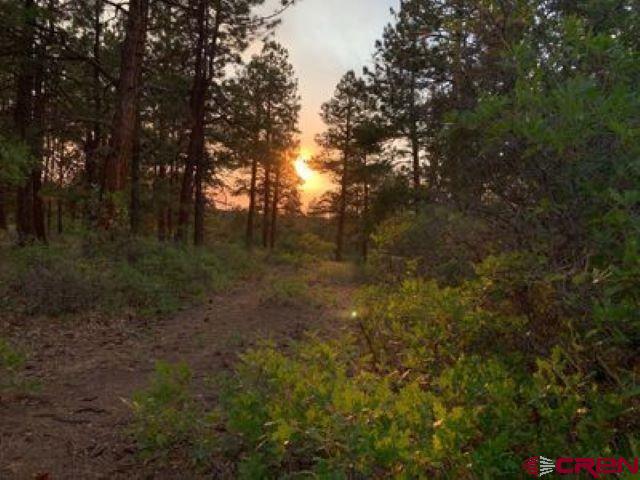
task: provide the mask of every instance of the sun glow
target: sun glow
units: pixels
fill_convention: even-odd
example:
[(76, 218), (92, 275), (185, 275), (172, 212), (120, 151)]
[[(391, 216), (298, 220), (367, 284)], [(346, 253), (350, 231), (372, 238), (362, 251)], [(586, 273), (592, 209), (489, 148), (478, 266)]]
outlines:
[(302, 154), (295, 161), (294, 165), (296, 171), (298, 175), (305, 183), (312, 181), (316, 174), (307, 164), (307, 157)]

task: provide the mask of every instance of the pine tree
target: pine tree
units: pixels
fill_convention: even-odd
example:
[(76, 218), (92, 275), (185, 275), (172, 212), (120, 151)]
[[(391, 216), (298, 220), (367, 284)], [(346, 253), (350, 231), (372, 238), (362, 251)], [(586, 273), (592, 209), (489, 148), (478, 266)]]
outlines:
[(349, 200), (349, 189), (357, 179), (354, 173), (359, 165), (359, 158), (356, 134), (356, 130), (366, 118), (368, 97), (366, 85), (363, 79), (357, 77), (353, 71), (349, 71), (342, 78), (336, 88), (333, 98), (322, 105), (322, 111), (321, 116), (327, 128), (325, 132), (318, 136), (317, 141), (324, 151), (314, 162), (318, 168), (332, 175), (339, 184), (339, 189), (334, 207), (337, 223), (335, 256), (337, 261), (342, 261), (344, 256), (344, 246), (347, 211)]
[[(246, 151), (244, 160), (249, 162), (250, 174), (248, 191), (249, 195), (249, 208), (247, 220), (246, 243), (250, 248), (254, 242), (255, 222), (258, 210), (258, 195), (261, 186), (262, 194), (262, 246), (267, 247), (275, 241), (274, 222), (277, 217), (277, 210), (282, 192), (282, 182), (288, 170), (282, 163), (286, 153), (292, 149), (297, 128), (298, 117), (300, 108), (295, 74), (289, 60), (287, 51), (280, 44), (269, 42), (264, 45), (262, 52), (252, 58), (237, 80), (227, 85), (232, 99), (232, 121), (234, 125), (231, 131), (229, 142), (230, 146), (246, 143), (246, 138), (250, 139), (250, 146)], [(258, 184), (260, 167), (262, 167), (262, 185)]]
[(101, 221), (102, 228), (109, 229), (114, 225), (116, 210), (116, 196), (125, 190), (129, 182), (132, 159), (136, 145), (139, 139), (137, 135), (139, 118), (142, 73), (147, 37), (147, 25), (149, 13), (149, 0), (131, 0), (126, 19), (125, 36), (121, 53), (119, 75), (117, 86), (117, 102), (111, 128), (108, 151), (104, 160), (102, 189), (105, 196)]
[[(431, 26), (425, 21), (431, 6), (430, 2), (408, 0), (402, 2), (399, 11), (393, 12), (395, 23), (386, 27), (382, 39), (376, 43), (376, 51), (374, 55), (374, 66), (369, 75), (372, 80), (372, 89), (377, 94), (380, 110), (392, 136), (406, 140), (409, 147), (410, 173), (416, 202), (421, 198), (420, 192), (428, 145), (429, 117), (429, 106), (428, 97), (425, 93), (432, 79), (430, 65), (434, 58), (434, 52), (427, 40), (427, 35)], [(429, 172), (429, 183), (432, 187), (436, 181), (436, 165), (431, 161)]]

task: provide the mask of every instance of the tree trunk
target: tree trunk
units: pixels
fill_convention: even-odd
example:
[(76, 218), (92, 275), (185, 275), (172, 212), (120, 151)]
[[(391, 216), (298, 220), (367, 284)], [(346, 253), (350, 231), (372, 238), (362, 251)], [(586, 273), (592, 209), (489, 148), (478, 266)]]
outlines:
[(63, 232), (63, 206), (62, 201), (59, 197), (57, 200), (57, 232), (60, 236)]
[(271, 182), (271, 167), (270, 162), (267, 161), (264, 168), (264, 176), (265, 174), (264, 184), (263, 213), (262, 236), (263, 247), (267, 249), (268, 245), (270, 223), (270, 214)]
[(257, 182), (258, 162), (256, 158), (252, 158), (251, 173), (249, 200), (249, 206), (246, 236), (246, 243), (248, 248), (253, 248), (254, 232), (255, 214), (257, 201), (256, 202), (257, 190)]
[(349, 104), (347, 112), (346, 122), (345, 143), (343, 150), (343, 160), (340, 193), (338, 211), (338, 222), (336, 242), (336, 251), (335, 253), (336, 261), (340, 262), (343, 260), (344, 240), (344, 235), (346, 218), (347, 196), (347, 173), (350, 153), (351, 131), (351, 123), (352, 105)]
[(266, 136), (267, 150), (264, 169), (264, 190), (263, 213), (262, 235), (263, 247), (266, 248), (269, 246), (270, 228), (270, 209), (271, 187), (271, 167), (273, 159), (271, 146), (272, 134), (272, 111), (271, 98), (269, 98), (267, 104), (266, 118), (267, 126)]
[(344, 237), (346, 214), (346, 197), (347, 183), (346, 179), (347, 161), (346, 153), (343, 162), (343, 171), (341, 179), (341, 184), (338, 215), (338, 224), (336, 242), (336, 261), (341, 262), (343, 259)]
[[(174, 234), (174, 210), (172, 206), (172, 201), (170, 200), (167, 205), (165, 213), (166, 215), (167, 234), (167, 238), (173, 238)], [(169, 188), (170, 196), (173, 191), (175, 185), (177, 182), (177, 174), (176, 160), (170, 165), (169, 178)]]
[(271, 220), (270, 237), (269, 246), (272, 251), (275, 247), (277, 232), (277, 228), (278, 208), (280, 197), (281, 165), (276, 165), (274, 189), (272, 206), (271, 211)]
[(46, 218), (47, 234), (50, 238), (51, 235), (53, 210), (53, 202), (52, 200), (48, 200), (46, 206)]
[(141, 157), (141, 122), (139, 108), (137, 108), (137, 114), (134, 144), (132, 155), (131, 170), (131, 192), (130, 215), (130, 227), (132, 235), (137, 235), (140, 233), (141, 219), (140, 179)]
[[(102, 111), (102, 84), (100, 80), (101, 45), (102, 39), (102, 24), (101, 19), (103, 12), (103, 0), (95, 0), (94, 21), (94, 34), (93, 57), (95, 64), (93, 70), (93, 113), (95, 120), (91, 130), (87, 134), (85, 153), (86, 154), (85, 167), (85, 186), (88, 196), (90, 197), (96, 185), (98, 178), (97, 170), (98, 166), (98, 153), (102, 143), (102, 127), (101, 123)], [(92, 212), (86, 208), (87, 220), (91, 220)]]
[(367, 173), (367, 158), (365, 154), (363, 162), (364, 166), (363, 205), (363, 210), (362, 215), (363, 219), (362, 232), (362, 239), (361, 252), (363, 261), (366, 262), (368, 258), (369, 223), (369, 181)]
[(420, 168), (420, 144), (418, 136), (418, 125), (416, 107), (416, 94), (415, 73), (412, 73), (410, 95), (411, 93), (410, 112), (410, 137), (412, 153), (412, 162), (413, 184), (415, 206), (418, 208), (420, 200), (421, 175)]
[(8, 228), (5, 206), (5, 193), (4, 188), (1, 184), (0, 187), (0, 230), (5, 230), (5, 232)]
[[(62, 198), (58, 195), (57, 202), (57, 232), (60, 236), (63, 232), (63, 203)], [(64, 170), (62, 161), (59, 161), (58, 188), (61, 193), (63, 188), (64, 182)], [(62, 160), (63, 150), (62, 145), (60, 145), (60, 159)]]
[(135, 142), (140, 90), (140, 80), (146, 40), (149, 5), (149, 0), (130, 0), (126, 29), (126, 35), (121, 54), (121, 61), (117, 92), (117, 103), (112, 125), (108, 151), (104, 163), (103, 181), (102, 190), (107, 194), (101, 220), (102, 229), (108, 229), (113, 225), (115, 212), (113, 194), (121, 192), (126, 188)]
[(44, 79), (44, 58), (36, 58), (35, 43), (35, 20), (31, 13), (35, 6), (33, 0), (24, 0), (25, 22), (23, 29), (23, 46), (24, 52), (17, 76), (17, 91), (14, 115), (15, 126), (18, 137), (28, 145), (33, 156), (37, 162), (23, 184), (17, 190), (16, 226), (20, 245), (24, 245), (36, 239), (46, 242), (46, 235), (43, 204), (39, 193), (42, 181), (41, 176), (42, 138), (43, 127), (44, 103), (43, 83)]
[(166, 177), (166, 165), (162, 164), (157, 167), (154, 184), (154, 193), (156, 213), (157, 233), (157, 237), (160, 242), (166, 241), (167, 237), (166, 212), (165, 199), (161, 197), (162, 191), (160, 190), (164, 188)]
[(204, 179), (205, 161), (202, 160), (197, 163), (195, 174), (195, 200), (194, 223), (194, 245), (201, 246), (204, 244), (204, 222), (205, 202), (206, 204), (204, 193)]
[(157, 216), (157, 237), (159, 242), (165, 242), (167, 238), (166, 212), (165, 209), (161, 209)]
[[(199, 0), (198, 7), (198, 38), (193, 86), (191, 96), (190, 106), (191, 112), (191, 128), (187, 158), (180, 196), (180, 206), (178, 224), (177, 241), (186, 242), (189, 219), (189, 213), (193, 197), (194, 181), (196, 185), (196, 195), (203, 195), (204, 189), (202, 183), (206, 177), (205, 171), (206, 165), (204, 160), (206, 100), (213, 72), (208, 72), (209, 66), (215, 63), (219, 30), (222, 16), (220, 0), (216, 2), (216, 13), (215, 22), (209, 44), (207, 41), (209, 33), (207, 0)], [(194, 214), (196, 218), (194, 222), (194, 240), (204, 240), (204, 199), (197, 197), (196, 204), (200, 204), (202, 208), (196, 207)]]

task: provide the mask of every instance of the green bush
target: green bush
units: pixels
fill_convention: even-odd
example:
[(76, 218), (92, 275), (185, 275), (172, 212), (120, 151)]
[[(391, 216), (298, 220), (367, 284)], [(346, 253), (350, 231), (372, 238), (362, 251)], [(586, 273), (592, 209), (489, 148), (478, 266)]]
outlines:
[(182, 449), (195, 464), (199, 464), (206, 460), (212, 451), (212, 443), (213, 437), (210, 430), (211, 421), (194, 400), (190, 388), (192, 380), (192, 373), (186, 364), (173, 365), (160, 361), (156, 366), (155, 373), (148, 389), (135, 393), (132, 405), (135, 419), (131, 428), (143, 456), (161, 456), (166, 459), (172, 452)]
[(408, 212), (392, 216), (380, 224), (372, 236), (374, 249), (369, 262), (370, 277), (376, 281), (387, 279), (394, 281), (409, 274), (430, 277), (447, 284), (456, 284), (473, 274), (473, 265), (492, 251), (492, 244), (496, 239), (491, 239), (494, 234), (483, 221), (462, 214), (454, 209), (442, 207), (425, 207), (419, 214)]
[(97, 300), (104, 290), (100, 277), (103, 272), (84, 259), (79, 258), (63, 248), (50, 248), (42, 246), (32, 246), (12, 252), (12, 257), (14, 269), (7, 280), (10, 286), (12, 299), (19, 310), (29, 315), (38, 315), (42, 314), (55, 315), (69, 314), (92, 309), (96, 306)]
[(332, 342), (309, 341), (301, 343), (290, 357), (269, 346), (246, 353), (233, 382), (223, 397), (223, 414), (232, 439), (239, 445), (236, 460), (241, 478), (270, 478), (304, 472), (322, 478), (517, 478), (522, 460), (541, 452), (570, 452), (576, 456), (596, 456), (605, 452), (630, 453), (634, 444), (618, 429), (631, 419), (630, 399), (623, 390), (595, 383), (588, 373), (576, 367), (574, 358), (558, 345), (546, 355), (536, 355), (530, 348), (526, 335), (527, 317), (485, 310), (476, 283), (458, 288), (440, 288), (432, 281), (410, 280), (394, 289), (374, 287), (363, 292), (363, 304), (356, 313), (359, 334)]
[(62, 315), (93, 311), (115, 316), (126, 310), (143, 316), (170, 313), (186, 302), (198, 300), (208, 293), (226, 288), (239, 277), (254, 272), (256, 262), (251, 260), (245, 250), (235, 245), (221, 245), (200, 249), (182, 247), (146, 239), (127, 239), (109, 243), (96, 237), (68, 241), (48, 247), (35, 245), (3, 252), (8, 264), (0, 273), (0, 293), (3, 309), (29, 315)]

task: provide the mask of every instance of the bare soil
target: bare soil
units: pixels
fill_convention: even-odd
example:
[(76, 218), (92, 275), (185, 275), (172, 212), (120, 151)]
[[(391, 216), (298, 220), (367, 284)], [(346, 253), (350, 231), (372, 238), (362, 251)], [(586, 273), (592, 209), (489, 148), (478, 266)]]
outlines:
[[(9, 332), (9, 336), (30, 352), (27, 368), (28, 377), (42, 386), (36, 393), (0, 398), (0, 479), (58, 480), (164, 478), (193, 478), (190, 473), (162, 472), (141, 461), (134, 442), (126, 432), (132, 414), (128, 402), (134, 392), (146, 386), (157, 360), (173, 362), (184, 361), (192, 368), (196, 381), (206, 379), (212, 374), (232, 369), (237, 355), (263, 338), (273, 338), (285, 349), (291, 340), (299, 339), (307, 330), (325, 330), (336, 318), (336, 308), (325, 309), (309, 306), (286, 307), (266, 306), (259, 301), (260, 281), (249, 281), (227, 293), (212, 296), (204, 305), (188, 309), (170, 318), (145, 322), (131, 318), (118, 321), (83, 318), (67, 320), (32, 319), (0, 326)], [(349, 292), (343, 285), (337, 293), (338, 303), (344, 305)], [(215, 393), (203, 389), (203, 401), (215, 402)]]

